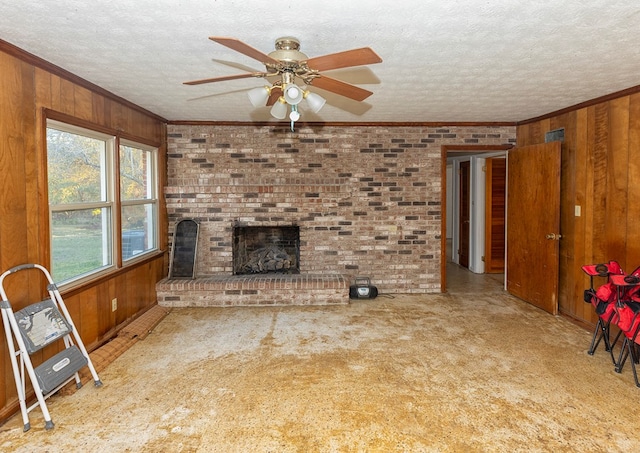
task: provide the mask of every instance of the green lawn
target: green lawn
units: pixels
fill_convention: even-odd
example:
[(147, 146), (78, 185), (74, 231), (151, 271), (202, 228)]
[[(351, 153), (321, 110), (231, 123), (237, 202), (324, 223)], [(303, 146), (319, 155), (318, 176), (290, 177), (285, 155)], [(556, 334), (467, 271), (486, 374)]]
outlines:
[(82, 226), (76, 226), (66, 225), (64, 226), (56, 225), (52, 240), (52, 278), (57, 282), (65, 280), (102, 267), (103, 263), (102, 237), (100, 231)]

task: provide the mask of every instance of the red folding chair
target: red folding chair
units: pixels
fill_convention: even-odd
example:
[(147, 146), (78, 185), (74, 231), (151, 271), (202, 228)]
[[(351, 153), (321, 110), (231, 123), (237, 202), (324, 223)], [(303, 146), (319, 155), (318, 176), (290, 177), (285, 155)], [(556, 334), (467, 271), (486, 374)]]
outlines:
[[(584, 291), (584, 301), (591, 304), (598, 315), (598, 320), (594, 330), (588, 354), (592, 356), (603, 339), (605, 344), (605, 349), (610, 355), (614, 366), (617, 363), (613, 353), (613, 348), (617, 342), (621, 334), (619, 331), (612, 343), (610, 339), (610, 328), (612, 324), (616, 324), (618, 320), (618, 314), (616, 310), (616, 302), (618, 299), (618, 289), (612, 281), (612, 276), (617, 275), (624, 276), (624, 272), (616, 261), (609, 261), (609, 263), (595, 264), (582, 266), (582, 270), (590, 277), (590, 288)], [(607, 279), (606, 283), (599, 286), (597, 290), (594, 287), (594, 277), (602, 277)]]
[(631, 362), (634, 379), (636, 386), (640, 387), (636, 366), (639, 362), (640, 358), (640, 339), (639, 335), (640, 331), (640, 276), (632, 274), (628, 276), (616, 276), (612, 279), (614, 284), (618, 287), (621, 295), (618, 301), (615, 305), (618, 319), (617, 325), (624, 337), (619, 357), (615, 366), (615, 371), (620, 374), (626, 361), (631, 356)]

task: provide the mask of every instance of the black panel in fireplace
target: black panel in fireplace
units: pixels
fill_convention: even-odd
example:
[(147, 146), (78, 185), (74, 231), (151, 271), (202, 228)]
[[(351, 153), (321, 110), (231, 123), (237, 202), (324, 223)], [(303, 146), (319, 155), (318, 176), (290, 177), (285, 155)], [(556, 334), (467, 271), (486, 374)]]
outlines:
[(234, 226), (233, 231), (233, 245), (232, 249), (233, 261), (233, 275), (275, 273), (299, 273), (300, 238), (298, 226)]

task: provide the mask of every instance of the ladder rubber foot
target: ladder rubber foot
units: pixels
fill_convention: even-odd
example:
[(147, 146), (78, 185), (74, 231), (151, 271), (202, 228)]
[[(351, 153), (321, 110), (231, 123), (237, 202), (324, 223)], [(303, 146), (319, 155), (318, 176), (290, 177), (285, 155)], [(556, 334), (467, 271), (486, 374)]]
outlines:
[(50, 420), (45, 422), (45, 429), (48, 430), (50, 430), (54, 428), (54, 423)]
[(77, 383), (76, 384), (76, 389), (80, 389), (82, 388), (82, 384), (83, 383), (79, 382)]
[(23, 428), (23, 432), (25, 432), (29, 431), (31, 427), (30, 424), (31, 423), (26, 423)]
[(100, 380), (96, 380), (98, 381), (94, 381), (94, 386), (97, 387), (102, 387), (103, 385), (102, 381)]

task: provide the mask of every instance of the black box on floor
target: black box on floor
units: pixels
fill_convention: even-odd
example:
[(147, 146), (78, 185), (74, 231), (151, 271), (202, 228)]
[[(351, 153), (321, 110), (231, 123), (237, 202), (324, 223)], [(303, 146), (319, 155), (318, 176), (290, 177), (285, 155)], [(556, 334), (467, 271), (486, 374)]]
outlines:
[(378, 290), (376, 286), (371, 285), (369, 277), (356, 277), (353, 285), (350, 286), (349, 291), (349, 295), (350, 299), (371, 299), (376, 298), (378, 294)]

